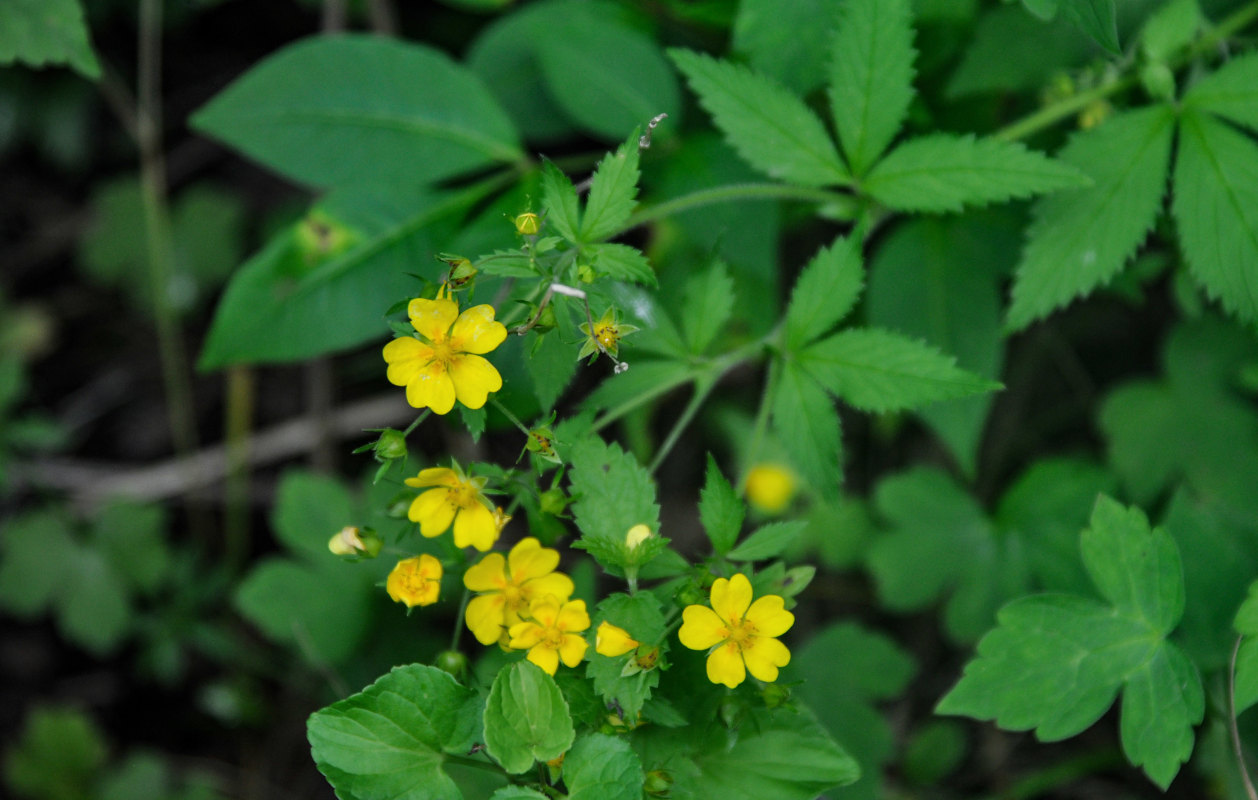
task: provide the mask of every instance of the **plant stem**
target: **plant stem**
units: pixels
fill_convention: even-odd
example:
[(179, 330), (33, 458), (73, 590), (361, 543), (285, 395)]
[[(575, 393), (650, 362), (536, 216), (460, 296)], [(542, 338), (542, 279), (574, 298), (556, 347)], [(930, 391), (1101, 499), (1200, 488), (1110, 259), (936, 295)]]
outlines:
[(459, 608), (455, 619), (454, 630), (452, 634), (450, 646), (450, 651), (457, 651), (458, 649), (465, 612), (470, 599), (471, 591), (465, 587), (460, 600)]
[[(1138, 75), (1131, 74), (1112, 82), (1064, 99), (1030, 114), (995, 132), (994, 138), (1006, 141), (1022, 139), (1034, 134), (1079, 111), (1095, 101), (1104, 99), (1134, 86), (1138, 83)], [(1251, 2), (1228, 17), (1166, 64), (1173, 69), (1180, 67), (1214, 47), (1258, 18), (1258, 2)]]
[(489, 399), (495, 408), (505, 416), (527, 437), (530, 435), (530, 429), (526, 426), (503, 404), (495, 397), (491, 396)]
[(225, 508), (224, 519), (225, 559), (233, 573), (242, 566), (249, 551), (249, 513), (248, 496), (250, 479), (249, 460), (250, 438), (252, 429), (255, 385), (253, 372), (249, 367), (235, 366), (228, 370), (225, 402), (226, 460)]
[(1122, 764), (1123, 760), (1117, 750), (1112, 748), (1096, 752), (1089, 752), (1042, 770), (1019, 781), (997, 796), (1002, 800), (1022, 800), (1045, 794), (1050, 790), (1090, 774)]
[(694, 394), (681, 415), (677, 419), (665, 440), (660, 447), (648, 468), (649, 473), (654, 474), (658, 469), (718, 382), (720, 374), (701, 377), (696, 381)]
[[(746, 464), (750, 466), (756, 463), (764, 438), (771, 409), (770, 404), (773, 397), (773, 391), (778, 379), (779, 367), (779, 358), (769, 358), (768, 370), (760, 403), (754, 423), (751, 443), (747, 451)], [(739, 486), (744, 484), (740, 479)]]

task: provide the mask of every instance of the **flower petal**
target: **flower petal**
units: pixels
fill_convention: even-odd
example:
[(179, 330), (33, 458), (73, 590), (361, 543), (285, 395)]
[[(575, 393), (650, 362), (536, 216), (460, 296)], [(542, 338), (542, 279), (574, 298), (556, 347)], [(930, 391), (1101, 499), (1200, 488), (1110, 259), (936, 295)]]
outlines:
[(541, 577), (528, 580), (521, 586), (521, 593), (525, 600), (531, 602), (534, 598), (552, 595), (565, 603), (576, 589), (571, 578), (564, 574), (555, 572)]
[(393, 385), (404, 386), (431, 360), (433, 355), (432, 348), (410, 336), (393, 339), (383, 347), (383, 357), (388, 365), (387, 378)]
[(578, 599), (563, 604), (560, 608), (554, 624), (558, 629), (567, 633), (583, 631), (590, 627), (590, 620), (584, 600)]
[(751, 603), (753, 591), (750, 582), (744, 574), (738, 573), (728, 580), (721, 578), (716, 579), (711, 589), (710, 602), (713, 609), (721, 618), (730, 622), (736, 622), (742, 619)]
[(784, 609), (784, 601), (782, 597), (775, 595), (765, 595), (755, 601), (747, 611), (744, 618), (754, 626), (755, 635), (766, 637), (775, 637), (780, 636), (792, 627), (794, 620), (794, 615)]
[(445, 338), (447, 332), (458, 316), (458, 307), (457, 302), (445, 299), (432, 300), (423, 298), (414, 298), (408, 305), (408, 315), (414, 328), (432, 342)]
[(629, 635), (627, 631), (604, 620), (598, 628), (596, 634), (596, 652), (604, 656), (613, 657), (622, 655), (638, 647), (640, 643)]
[(458, 476), (453, 469), (445, 467), (422, 468), (417, 477), (405, 479), (406, 485), (414, 487), (444, 486), (450, 488), (458, 488), (460, 484)]
[(414, 408), (431, 408), (434, 413), (441, 415), (448, 413), (453, 406), (456, 396), (454, 384), (444, 365), (437, 361), (433, 361), (416, 373), (406, 387), (407, 402)]
[(479, 355), (463, 354), (451, 358), (449, 366), (449, 374), (457, 399), (469, 408), (476, 409), (483, 407), (489, 394), (502, 388), (502, 379), (495, 367), (488, 361)]
[(504, 574), (505, 558), (499, 553), (489, 553), (476, 564), (466, 570), (463, 577), (464, 584), (468, 589), (478, 592), (486, 592), (497, 591), (506, 586), (506, 579)]
[(484, 354), (496, 349), (507, 338), (507, 330), (502, 324), (494, 320), (495, 309), (487, 303), (466, 309), (461, 313), (450, 331), (451, 345), (453, 349), (467, 353)]
[(461, 509), (455, 518), (453, 536), (455, 545), (460, 548), (471, 546), (483, 552), (491, 548), (498, 535), (498, 530), (492, 511), (479, 503), (475, 503), (470, 507)]
[(529, 605), (529, 614), (536, 623), (546, 628), (553, 628), (560, 611), (560, 603), (554, 595), (547, 595), (535, 600)]
[(524, 538), (512, 548), (508, 556), (509, 575), (513, 582), (520, 584), (531, 578), (537, 578), (551, 572), (558, 566), (560, 558), (557, 550), (541, 547), (539, 540), (534, 537)]
[(529, 621), (524, 621), (511, 626), (509, 630), (509, 646), (516, 649), (526, 649), (532, 647), (542, 640), (545, 633), (544, 628), (535, 622)]
[(504, 613), (503, 615), (504, 598), (498, 593), (473, 597), (466, 608), (465, 619), (468, 628), (479, 642), (484, 645), (491, 645), (499, 639), (503, 631)]
[(690, 605), (683, 610), (683, 624), (678, 632), (679, 641), (689, 649), (705, 650), (725, 640), (729, 633), (726, 622), (716, 615), (714, 611), (706, 606)]
[(559, 649), (559, 655), (565, 665), (569, 667), (575, 667), (581, 662), (588, 647), (588, 643), (583, 637), (570, 633), (563, 636)]
[(773, 682), (778, 678), (779, 667), (786, 666), (790, 660), (790, 654), (788, 648), (775, 638), (755, 636), (747, 638), (743, 645), (742, 656), (748, 671), (757, 679), (767, 682)]
[(556, 673), (559, 660), (559, 653), (554, 649), (541, 645), (537, 645), (530, 649), (526, 659), (535, 664), (552, 676)]
[(420, 523), (422, 536), (431, 538), (439, 535), (449, 528), (457, 509), (448, 499), (448, 490), (444, 488), (434, 488), (420, 494), (411, 504), (408, 511), (408, 517), (411, 521)]
[(742, 655), (736, 643), (730, 642), (719, 647), (712, 651), (706, 662), (706, 671), (708, 679), (715, 684), (723, 684), (730, 688), (735, 688), (745, 680), (745, 668)]

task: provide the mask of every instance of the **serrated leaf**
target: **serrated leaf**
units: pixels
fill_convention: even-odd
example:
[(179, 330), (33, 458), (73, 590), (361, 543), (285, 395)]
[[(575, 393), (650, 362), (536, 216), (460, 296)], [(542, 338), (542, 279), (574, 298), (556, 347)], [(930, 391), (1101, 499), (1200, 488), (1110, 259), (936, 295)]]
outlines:
[(626, 281), (651, 286), (657, 285), (656, 275), (645, 255), (635, 247), (617, 243), (603, 243), (585, 246), (582, 250), (590, 259), (590, 263), (599, 274), (614, 280)]
[(509, 773), (518, 774), (530, 769), (536, 761), (546, 761), (559, 757), (572, 745), (575, 734), (568, 708), (553, 678), (531, 662), (519, 661), (501, 669), (494, 679), (484, 711), (484, 732), (486, 749)]
[(856, 175), (863, 175), (893, 139), (905, 117), (914, 93), (912, 84), (915, 53), (909, 0), (849, 0), (843, 4), (837, 35), (833, 45), (830, 78), (830, 105), (836, 128), (849, 164)]
[(834, 405), (825, 391), (802, 367), (791, 361), (783, 364), (771, 398), (771, 417), (774, 431), (802, 476), (825, 498), (836, 498), (842, 481), (840, 420)]
[(1121, 51), (1118, 36), (1116, 8), (1113, 0), (1059, 0), (1061, 14), (1113, 55), (1119, 55)]
[(1248, 322), (1258, 318), (1258, 146), (1248, 137), (1204, 114), (1189, 112), (1181, 115), (1179, 147), (1175, 175), (1173, 209), (1184, 253), (1192, 274), (1205, 288), (1209, 296), (1220, 300), (1225, 309)]
[(924, 343), (891, 332), (875, 329), (854, 329), (841, 332), (810, 346), (799, 354), (799, 364), (829, 391), (858, 409), (875, 412), (913, 408), (937, 401), (997, 390), (1001, 385), (956, 367), (953, 358)]
[(192, 124), (298, 182), (321, 187), (365, 183), (424, 184), (446, 179), (497, 163), (512, 163), (522, 155), (513, 125), (477, 77), (436, 49), (393, 39), (362, 35), (344, 35), (336, 37), (316, 37), (295, 43), (264, 60), (213, 99), (192, 117)]
[(79, 0), (7, 0), (0, 4), (0, 66), (19, 61), (34, 67), (42, 67), (49, 64), (67, 63), (82, 75), (92, 80), (99, 80), (101, 72), (99, 63), (89, 41), (89, 32)]
[(1235, 58), (1193, 86), (1184, 96), (1184, 107), (1210, 111), (1258, 132), (1258, 53), (1249, 53)]
[(1192, 729), (1204, 714), (1204, 695), (1197, 672), (1178, 647), (1165, 640), (1183, 604), (1183, 582), (1174, 541), (1161, 529), (1150, 530), (1143, 514), (1102, 496), (1080, 541), (1085, 563), (1098, 588), (1114, 605), (1065, 594), (1027, 596), (1004, 606), (999, 615), (999, 626), (980, 641), (977, 658), (969, 663), (959, 683), (940, 701), (936, 712), (996, 720), (1001, 727), (1013, 730), (1035, 729), (1038, 739), (1049, 741), (1069, 737), (1089, 726), (1105, 712), (1120, 689), (1123, 693), (1122, 742), (1128, 758), (1164, 789), (1192, 750)]
[(760, 527), (726, 555), (729, 559), (737, 561), (757, 561), (775, 558), (791, 546), (809, 524), (806, 520), (794, 520), (796, 521), (770, 523)]
[(738, 4), (732, 32), (732, 51), (745, 56), (753, 69), (776, 80), (799, 95), (807, 95), (824, 82), (841, 0), (744, 0)]
[(595, 242), (600, 241), (619, 232), (635, 207), (639, 175), (638, 165), (639, 159), (638, 138), (636, 133), (615, 152), (607, 155), (600, 161), (591, 179), (590, 189), (579, 233), (582, 242)]
[(829, 247), (821, 249), (809, 262), (799, 276), (792, 291), (785, 318), (787, 349), (797, 350), (826, 332), (850, 313), (862, 290), (865, 277), (859, 238), (838, 237)]
[(638, 800), (642, 797), (643, 769), (638, 757), (625, 739), (594, 732), (577, 740), (563, 760), (563, 779), (567, 788), (569, 800)]
[[(605, 568), (617, 569), (623, 565), (625, 535), (633, 525), (644, 524), (653, 531), (659, 531), (659, 506), (655, 503), (656, 489), (651, 476), (632, 454), (624, 452), (617, 443), (606, 444), (595, 435), (575, 444), (571, 451), (570, 462), (571, 493), (576, 499), (572, 506), (574, 518), (583, 535), (574, 546), (586, 547)], [(597, 552), (591, 546), (601, 547)]]
[(977, 139), (972, 135), (933, 134), (908, 141), (896, 148), (874, 167), (862, 184), (863, 190), (880, 202), (896, 210), (935, 213), (960, 211), (965, 206), (981, 206), (1063, 189), (1087, 186), (1091, 181), (1073, 166), (1052, 160), (1015, 142), (1003, 142), (992, 138)]
[(684, 50), (673, 50), (668, 53), (687, 78), (702, 104), (732, 146), (748, 163), (774, 178), (806, 186), (846, 185), (851, 179), (821, 121), (799, 98), (771, 80), (741, 66)]
[(707, 269), (691, 278), (687, 283), (684, 295), (682, 327), (690, 352), (701, 356), (717, 336), (731, 315), (735, 299), (733, 282), (723, 261), (717, 260)]
[(478, 700), (475, 693), (458, 684), (450, 675), (434, 667), (415, 664), (396, 668), (362, 691), (314, 713), (306, 724), (314, 762), (340, 796), (371, 800), (404, 797), (416, 800), (461, 800), (462, 794), (442, 768), (446, 753), (465, 753), (476, 734)]
[(700, 493), (699, 507), (700, 521), (717, 555), (725, 555), (735, 545), (747, 510), (732, 486), (722, 473), (713, 456), (709, 452), (708, 457), (705, 484)]
[(541, 335), (531, 331), (526, 340), (529, 355), (526, 364), (539, 405), (544, 413), (549, 413), (575, 374), (578, 363), (574, 356), (574, 349), (572, 345), (564, 342), (556, 331)]
[(1091, 187), (1059, 192), (1037, 201), (1026, 245), (1016, 276), (1006, 325), (1017, 331), (1075, 298), (1103, 285), (1120, 271), (1146, 236), (1162, 206), (1173, 132), (1173, 116), (1169, 108), (1159, 106), (1118, 114), (1094, 129), (1074, 136), (1057, 158), (1075, 166), (1095, 181)]
[(541, 183), (546, 222), (551, 225), (566, 239), (571, 242), (579, 242), (580, 218), (579, 201), (571, 180), (549, 160), (544, 162)]

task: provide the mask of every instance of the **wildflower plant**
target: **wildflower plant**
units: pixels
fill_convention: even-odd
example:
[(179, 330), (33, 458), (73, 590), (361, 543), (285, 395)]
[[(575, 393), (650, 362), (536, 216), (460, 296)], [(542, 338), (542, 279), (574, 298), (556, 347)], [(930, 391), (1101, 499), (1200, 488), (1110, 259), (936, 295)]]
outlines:
[[(607, 91), (538, 93), (615, 148), (593, 159), (535, 159), (526, 145), (550, 118), (432, 48), (354, 35), (298, 43), (259, 66), (199, 111), (194, 124), (299, 182), (330, 189), (311, 218), (338, 232), (337, 247), (312, 252), (307, 234), (284, 237), (228, 290), (204, 358), (207, 364), (311, 356), (384, 338), (379, 312), (394, 317), (380, 375), (421, 412), (406, 431), (386, 430), (373, 446), (380, 480), (395, 461), (419, 472), (394, 483), (393, 509), (410, 524), (384, 543), (343, 531), (327, 547), (347, 560), (398, 559), (382, 590), (412, 612), (406, 621), (451, 641), (313, 714), (307, 730), (314, 760), (341, 798), (709, 797), (809, 799), (867, 777), (875, 787), (881, 761), (845, 738), (844, 721), (818, 719), (809, 697), (860, 710), (888, 695), (876, 667), (855, 670), (872, 651), (897, 664), (895, 645), (849, 625), (801, 642), (794, 610), (817, 572), (814, 556), (867, 571), (884, 607), (897, 612), (940, 606), (945, 637), (978, 653), (937, 708), (1056, 740), (1082, 732), (1122, 696), (1121, 742), (1128, 760), (1164, 788), (1189, 756), (1206, 706), (1200, 664), (1221, 666), (1217, 640), (1196, 631), (1198, 651), (1169, 639), (1178, 626), (1237, 607), (1185, 610), (1186, 572), (1175, 540), (1135, 507), (1110, 498), (1117, 482), (1068, 464), (1029, 471), (991, 514), (972, 495), (983, 424), (1004, 349), (967, 354), (968, 370), (944, 349), (968, 346), (959, 323), (929, 330), (936, 296), (912, 254), (927, 252), (982, 289), (939, 302), (966, 308), (991, 296), (984, 331), (1000, 342), (999, 280), (1013, 274), (1007, 330), (1020, 330), (1113, 280), (1158, 221), (1168, 178), (1186, 264), (1181, 272), (1244, 324), (1258, 318), (1253, 182), (1258, 114), (1258, 60), (1249, 53), (1210, 73), (1208, 34), (1174, 37), (1169, 16), (1143, 33), (1151, 105), (1103, 114), (1096, 110), (1055, 156), (1017, 141), (1066, 117), (1057, 111), (991, 134), (922, 132), (935, 108), (914, 106), (915, 28), (910, 0), (840, 0), (834, 22), (798, 53), (808, 69), (785, 69), (756, 19), (798, 15), (795, 4), (765, 0), (740, 3), (739, 60), (658, 47), (597, 4), (544, 0), (518, 12), (529, 37), (515, 42), (553, 82), (564, 54), (532, 51), (531, 34), (581, 18), (623, 44), (646, 80), (595, 114)], [(958, 476), (925, 466), (878, 482), (868, 506), (845, 494), (842, 407), (892, 429), (913, 413), (937, 435)], [(748, 265), (724, 238), (771, 224), (774, 234), (796, 217), (812, 219), (824, 243), (778, 273), (773, 246)], [(969, 269), (968, 255), (1021, 236), (1022, 214), (982, 208), (1033, 201), (1022, 259), (1012, 269)], [(1061, 1), (1062, 15), (1109, 51), (1116, 45), (1112, 3)], [(1178, 354), (1246, 353), (1236, 336), (1201, 322), (1175, 341)], [(705, 476), (697, 497), (666, 498), (686, 512), (661, 516), (659, 476), (664, 466)], [(638, 203), (643, 172), (664, 174), (650, 188), (684, 185), (699, 162), (730, 179)], [(1175, 418), (1176, 391), (1157, 386), (1112, 401), (1139, 405), (1149, 419)], [(717, 437), (702, 469), (679, 443), (701, 419), (738, 432)], [(1126, 463), (1148, 454), (1116, 411), (1106, 430)], [(384, 104), (361, 100), (355, 90), (383, 74), (408, 76)], [(682, 123), (681, 78), (722, 140)], [(438, 445), (453, 428), (477, 444), (461, 466)], [(831, 669), (849, 680), (810, 690), (799, 661)], [(1074, 528), (1041, 524), (1041, 506), (1070, 501)], [(249, 319), (273, 312), (289, 336), (251, 337)], [(1151, 502), (1171, 496), (1173, 463), (1162, 481), (1127, 488)], [(742, 208), (734, 222), (687, 216), (717, 206)], [(880, 529), (837, 556), (836, 539), (876, 525)], [(1236, 667), (1258, 691), (1256, 647)], [(1174, 496), (1185, 508), (1217, 487), (1197, 473), (1209, 488)], [(331, 300), (346, 304), (344, 324), (326, 323)], [(963, 245), (932, 250), (920, 243), (936, 235)], [(1177, 69), (1199, 81), (1175, 97)], [(298, 80), (307, 70), (344, 91)], [(770, 201), (791, 202), (792, 215), (767, 211)], [(366, 130), (372, 146), (345, 148)], [(1235, 33), (1247, 16), (1218, 26)]]

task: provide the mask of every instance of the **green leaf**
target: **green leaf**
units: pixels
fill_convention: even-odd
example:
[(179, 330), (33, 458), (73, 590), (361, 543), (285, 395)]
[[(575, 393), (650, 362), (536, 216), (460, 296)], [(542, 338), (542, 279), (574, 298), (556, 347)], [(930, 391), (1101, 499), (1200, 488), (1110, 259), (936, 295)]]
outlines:
[(956, 642), (974, 641), (993, 625), (999, 606), (1028, 589), (1028, 568), (1020, 540), (999, 534), (973, 498), (940, 470), (922, 467), (885, 479), (876, 487), (875, 506), (889, 524), (889, 533), (872, 541), (866, 557), (883, 605), (894, 611), (916, 611), (946, 597), (944, 620), (946, 633)]
[(615, 243), (604, 243), (585, 246), (582, 250), (590, 259), (590, 263), (599, 274), (608, 278), (653, 286), (657, 283), (656, 275), (645, 255), (636, 248), (628, 245)]
[(599, 163), (591, 179), (589, 194), (579, 233), (582, 242), (598, 242), (620, 232), (636, 205), (637, 185), (640, 174), (638, 169), (639, 157), (638, 137), (636, 131), (628, 141), (620, 146), (615, 153), (609, 153)]
[(396, 668), (362, 691), (315, 713), (308, 720), (307, 733), (315, 763), (340, 796), (366, 800), (384, 800), (404, 797), (410, 800), (461, 800), (462, 795), (453, 780), (441, 769), (447, 753), (463, 755), (476, 738), (478, 700), (475, 693), (458, 684), (450, 675), (434, 667), (415, 664)]
[[(616, 657), (603, 656), (592, 649), (586, 654), (589, 659), (585, 674), (592, 681), (594, 690), (601, 697), (600, 708), (618, 708), (617, 713), (628, 721), (635, 721), (659, 683), (661, 669), (655, 668), (625, 675), (625, 667), (632, 653)], [(640, 592), (634, 595), (611, 594), (597, 606), (592, 626), (595, 631), (604, 620), (625, 630), (634, 638), (643, 644), (660, 645), (662, 655), (668, 652), (665, 621), (658, 598), (648, 592)]]
[(328, 563), (328, 540), (345, 526), (355, 524), (357, 520), (350, 495), (338, 479), (299, 469), (284, 472), (277, 490), (271, 517), (271, 524), (278, 538), (292, 553), (300, 555), (317, 564)]
[(888, 636), (850, 622), (829, 625), (811, 638), (804, 647), (792, 653), (792, 662), (783, 672), (783, 680), (803, 680), (797, 691), (841, 746), (849, 751), (860, 767), (860, 779), (837, 796), (852, 796), (877, 800), (885, 795), (879, 790), (883, 765), (891, 761), (896, 751), (896, 738), (886, 717), (875, 708), (874, 703), (899, 697), (907, 689), (917, 670), (913, 657)]
[(1140, 35), (1140, 45), (1149, 60), (1156, 62), (1165, 60), (1194, 39), (1204, 20), (1197, 0), (1169, 0), (1149, 17)]
[(1172, 538), (1162, 529), (1150, 529), (1142, 513), (1103, 496), (1097, 502), (1089, 529), (1081, 535), (1081, 551), (1088, 571), (1107, 604), (1070, 595), (1039, 595), (1018, 599), (1000, 610), (1000, 626), (985, 636), (959, 683), (940, 701), (936, 712), (992, 719), (1011, 731), (1035, 728), (1038, 739), (1049, 741), (1073, 736), (1096, 721), (1122, 689), (1121, 737), (1128, 758), (1164, 790), (1192, 750), (1192, 727), (1203, 719), (1204, 697), (1198, 674), (1179, 648), (1165, 640), (1183, 609), (1184, 590), (1178, 552)]
[(0, 604), (8, 613), (27, 619), (43, 612), (67, 583), (70, 562), (79, 548), (70, 532), (69, 522), (58, 512), (51, 510), (30, 513), (7, 520), (0, 529), (0, 543), (3, 547), (3, 557), (0, 561)]
[(136, 752), (127, 756), (122, 763), (113, 766), (101, 781), (94, 800), (132, 800), (139, 797), (164, 798), (175, 798), (179, 800), (193, 800), (194, 795), (172, 793), (172, 779), (171, 770), (165, 759), (153, 753)]
[(1118, 37), (1116, 10), (1114, 0), (1059, 0), (1062, 15), (1113, 55), (1121, 55), (1121, 50)]
[[(1002, 211), (968, 215), (913, 219), (896, 226), (887, 235), (871, 261), (866, 303), (868, 323), (923, 340), (956, 357), (959, 365), (981, 377), (992, 379), (1000, 375), (1005, 346), (1000, 332), (1001, 285), (1016, 256), (1022, 225), (1021, 216)], [(948, 447), (964, 473), (973, 475), (992, 395), (982, 395), (931, 404), (918, 412)]]
[(83, 800), (91, 796), (92, 784), (107, 758), (107, 746), (102, 735), (88, 716), (77, 710), (35, 707), (27, 718), (21, 738), (6, 754), (4, 762), (4, 778), (8, 788), (21, 795), (44, 800)]
[(90, 80), (99, 80), (101, 69), (91, 45), (82, 7), (78, 0), (6, 0), (0, 7), (0, 65), (8, 65), (18, 60), (34, 67), (65, 63)]
[(1183, 101), (1186, 108), (1210, 111), (1258, 132), (1258, 53), (1249, 53), (1234, 58), (1215, 72), (1205, 77), (1186, 93)]
[(798, 98), (771, 80), (741, 66), (685, 50), (671, 50), (670, 55), (687, 78), (702, 104), (729, 142), (748, 163), (776, 179), (807, 186), (846, 185), (850, 177), (820, 119)]
[(506, 786), (498, 789), (490, 796), (489, 800), (548, 800), (548, 796), (529, 788), (521, 786)]
[(936, 785), (956, 769), (966, 758), (968, 747), (966, 732), (962, 726), (950, 720), (932, 720), (916, 730), (905, 748), (902, 768), (905, 775), (911, 783), (921, 786)]
[(371, 621), (372, 590), (369, 576), (359, 565), (343, 563), (328, 554), (323, 563), (305, 565), (286, 559), (271, 558), (261, 561), (238, 586), (234, 599), (236, 609), (272, 639), (281, 643), (295, 646), (309, 662), (316, 664), (339, 663), (354, 655)]
[(526, 365), (533, 384), (534, 393), (543, 412), (549, 413), (575, 374), (578, 362), (574, 357), (574, 347), (561, 339), (557, 332), (541, 335), (531, 331), (526, 340), (526, 346), (530, 355), (526, 361)]
[(59, 628), (67, 638), (98, 656), (110, 654), (119, 647), (132, 626), (134, 618), (124, 580), (100, 550), (79, 546), (70, 554), (66, 566), (65, 585), (61, 587), (56, 599)]
[(522, 154), (513, 125), (478, 78), (436, 49), (382, 37), (344, 34), (336, 37), (316, 37), (295, 43), (266, 59), (214, 98), (191, 118), (192, 124), (297, 182), (317, 187), (386, 183), (405, 185), (432, 183), (500, 163), (516, 162)]
[(1175, 175), (1173, 208), (1185, 257), (1194, 276), (1205, 288), (1209, 296), (1220, 300), (1225, 309), (1246, 321), (1258, 320), (1258, 146), (1249, 137), (1204, 114), (1189, 112), (1181, 116), (1179, 146)]
[(1258, 580), (1249, 585), (1247, 595), (1236, 612), (1233, 627), (1243, 638), (1237, 653), (1235, 667), (1234, 707), (1237, 716), (1258, 702)]
[(1143, 241), (1162, 207), (1173, 132), (1173, 115), (1169, 108), (1157, 106), (1118, 114), (1091, 130), (1074, 136), (1058, 155), (1062, 161), (1076, 166), (1095, 181), (1091, 187), (1059, 192), (1037, 201), (1024, 252), (1017, 270), (1007, 324), (1016, 331), (1079, 296), (1087, 294), (1117, 274)]
[(894, 138), (906, 115), (914, 93), (912, 84), (914, 52), (910, 3), (906, 0), (849, 0), (843, 5), (837, 35), (833, 43), (830, 77), (830, 105), (836, 128), (849, 164), (856, 175), (864, 175)]
[(819, 250), (802, 271), (793, 288), (785, 319), (787, 349), (797, 350), (828, 331), (851, 312), (863, 288), (864, 274), (859, 237), (838, 237), (829, 247)]
[[(1049, 84), (1055, 73), (1067, 72), (1084, 63), (1093, 53), (1093, 46), (1078, 30), (1064, 20), (1044, 21), (1013, 5), (1002, 5), (986, 11), (980, 19), (957, 67), (948, 83), (945, 95), (952, 98), (979, 93), (1022, 92), (1041, 89)], [(1035, 41), (1035, 47), (1011, 47), (1009, 43)]]
[(682, 327), (689, 350), (692, 354), (703, 355), (730, 317), (735, 300), (734, 283), (724, 262), (716, 259), (709, 268), (692, 277), (686, 284)]
[(737, 561), (755, 561), (771, 559), (778, 556), (792, 545), (808, 525), (807, 520), (794, 520), (796, 521), (770, 523), (760, 527), (726, 555), (729, 559)]
[(793, 0), (789, 3), (778, 0), (744, 0), (738, 4), (733, 26), (733, 51), (746, 57), (750, 66), (758, 72), (776, 80), (799, 95), (807, 95), (823, 83), (830, 58), (830, 50), (841, 4), (840, 0)]
[(622, 565), (625, 537), (630, 527), (643, 523), (654, 532), (659, 532), (659, 507), (656, 503), (656, 488), (651, 476), (632, 454), (625, 453), (617, 443), (607, 444), (596, 436), (591, 436), (572, 447), (570, 468), (571, 493), (576, 499), (571, 508), (582, 537), (573, 545), (579, 547), (600, 546), (601, 550), (590, 550), (605, 568), (617, 569)]
[(831, 392), (858, 409), (876, 412), (914, 408), (928, 403), (1001, 389), (1001, 384), (981, 378), (955, 366), (954, 360), (929, 345), (886, 331), (874, 329), (853, 329), (841, 332), (810, 346), (799, 354), (799, 365)]
[(484, 711), (484, 729), (486, 750), (510, 773), (518, 774), (530, 769), (536, 761), (547, 761), (557, 758), (572, 746), (575, 735), (567, 705), (552, 677), (530, 662), (519, 661), (501, 669), (494, 679)]
[(677, 80), (656, 40), (622, 22), (622, 11), (611, 3), (564, 0), (541, 5), (547, 10), (535, 19), (535, 51), (550, 94), (573, 122), (589, 132), (612, 141), (622, 141), (627, 133), (662, 113), (669, 114), (671, 124), (680, 123), (681, 101)]
[(1028, 150), (1020, 143), (945, 134), (935, 134), (910, 140), (899, 146), (873, 168), (862, 185), (868, 194), (892, 209), (933, 213), (958, 212), (965, 206), (977, 206), (1087, 185), (1091, 182), (1073, 166), (1052, 160), (1037, 152)]
[(563, 779), (568, 791), (568, 800), (641, 800), (644, 777), (642, 767), (638, 757), (624, 739), (598, 733), (592, 733), (577, 740), (563, 760)]
[(787, 362), (782, 367), (771, 398), (771, 418), (774, 431), (802, 476), (825, 498), (836, 498), (842, 479), (840, 422), (836, 409), (823, 388), (797, 363)]
[[(298, 360), (354, 346), (386, 334), (380, 315), (398, 299), (412, 295), (419, 287), (409, 275), (421, 257), (436, 250), (434, 242), (449, 235), (447, 226), (487, 192), (483, 183), (458, 195), (436, 196), (418, 192), (395, 193), (381, 187), (359, 188), (331, 193), (321, 204), (321, 211), (351, 232), (352, 242), (344, 252), (319, 255), (302, 251), (297, 228), (280, 233), (239, 269), (219, 304), (199, 366), (206, 370), (237, 363)], [(329, 324), (329, 309), (335, 309), (336, 324)]]
[(726, 555), (736, 542), (746, 513), (745, 507), (732, 486), (724, 476), (711, 453), (708, 456), (705, 484), (700, 493), (699, 509), (700, 521), (717, 555)]
[(93, 530), (93, 542), (106, 556), (114, 570), (140, 592), (151, 593), (162, 584), (170, 567), (170, 557), (165, 538), (167, 521), (164, 507), (148, 506), (122, 501), (115, 501), (100, 511)]
[(570, 179), (549, 160), (544, 161), (541, 185), (547, 224), (552, 225), (566, 239), (572, 242), (579, 242), (580, 218), (579, 200)]

